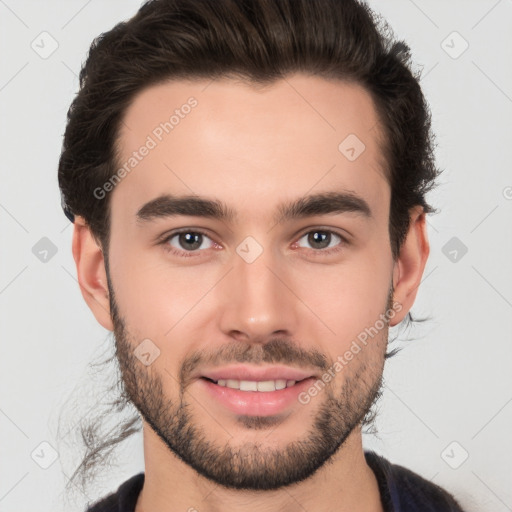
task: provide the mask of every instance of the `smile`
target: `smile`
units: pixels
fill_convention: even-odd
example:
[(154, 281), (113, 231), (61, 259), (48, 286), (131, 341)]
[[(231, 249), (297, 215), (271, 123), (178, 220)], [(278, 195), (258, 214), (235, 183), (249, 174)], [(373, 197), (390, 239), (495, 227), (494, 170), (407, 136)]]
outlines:
[(228, 379), (220, 379), (216, 381), (212, 379), (208, 379), (220, 386), (243, 391), (247, 391), (270, 392), (287, 388), (295, 385), (297, 381), (283, 379), (259, 381)]

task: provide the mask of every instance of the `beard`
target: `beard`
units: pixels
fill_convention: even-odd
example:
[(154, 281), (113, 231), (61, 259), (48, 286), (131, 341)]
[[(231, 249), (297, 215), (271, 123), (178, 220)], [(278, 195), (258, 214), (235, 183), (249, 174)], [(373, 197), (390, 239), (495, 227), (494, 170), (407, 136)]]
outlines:
[[(157, 375), (150, 367), (144, 366), (134, 354), (134, 350), (141, 340), (131, 339), (124, 320), (119, 314), (113, 291), (109, 281), (110, 301), (117, 355), (125, 394), (138, 410), (143, 418), (171, 452), (205, 478), (223, 487), (242, 490), (274, 490), (307, 479), (332, 458), (354, 430), (359, 428), (382, 393), (384, 356), (379, 349), (378, 365), (367, 353), (376, 351), (377, 347), (366, 346), (359, 354), (357, 364), (352, 363), (343, 368), (345, 378), (341, 387), (335, 388), (337, 378), (332, 379), (311, 402), (317, 408), (309, 431), (279, 448), (266, 447), (257, 441), (234, 445), (227, 442), (222, 446), (215, 442), (215, 436), (195, 420), (190, 408), (198, 403), (188, 390), (191, 371), (199, 365), (234, 362), (291, 364), (295, 366), (314, 366), (325, 371), (329, 366), (326, 357), (316, 350), (304, 351), (284, 338), (274, 338), (266, 344), (254, 344), (239, 342), (218, 348), (213, 352), (195, 352), (182, 361), (177, 378), (169, 374)], [(247, 429), (260, 430), (267, 429), (271, 434), (272, 428), (284, 420), (281, 416), (237, 416), (237, 423)], [(172, 379), (180, 394), (174, 399), (164, 392), (164, 379)], [(379, 339), (374, 339), (372, 343), (387, 345), (387, 325)], [(392, 292), (388, 297), (388, 310), (392, 299)], [(212, 416), (212, 423), (218, 422)]]

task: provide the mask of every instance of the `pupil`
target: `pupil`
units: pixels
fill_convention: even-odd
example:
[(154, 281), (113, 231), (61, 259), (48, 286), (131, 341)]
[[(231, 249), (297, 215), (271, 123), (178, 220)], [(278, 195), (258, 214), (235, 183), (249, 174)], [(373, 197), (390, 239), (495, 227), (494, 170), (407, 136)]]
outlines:
[(188, 249), (195, 249), (201, 246), (201, 239), (202, 235), (199, 233), (183, 233), (181, 234), (180, 235), (180, 243), (184, 241), (187, 243), (185, 244), (180, 244), (186, 248), (186, 245), (188, 245)]
[[(322, 232), (312, 232), (309, 236), (309, 243), (313, 246), (315, 246), (315, 244), (320, 244), (320, 245), (324, 244), (324, 247), (327, 247), (329, 244), (330, 233)], [(327, 244), (325, 246), (325, 244), (326, 239), (327, 240)]]

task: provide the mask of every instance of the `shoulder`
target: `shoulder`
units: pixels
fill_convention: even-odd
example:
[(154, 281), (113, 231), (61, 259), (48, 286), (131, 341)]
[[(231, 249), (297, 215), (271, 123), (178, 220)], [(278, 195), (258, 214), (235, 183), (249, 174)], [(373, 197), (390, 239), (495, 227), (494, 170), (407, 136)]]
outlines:
[(398, 512), (464, 512), (460, 505), (448, 491), (408, 469), (400, 465), (390, 463), (387, 459), (371, 451), (366, 451), (365, 456), (368, 464), (376, 475), (384, 502), (388, 500), (391, 510)]
[(123, 482), (116, 491), (102, 498), (91, 505), (90, 504), (85, 512), (134, 512), (136, 502), (144, 483), (144, 473), (140, 473)]

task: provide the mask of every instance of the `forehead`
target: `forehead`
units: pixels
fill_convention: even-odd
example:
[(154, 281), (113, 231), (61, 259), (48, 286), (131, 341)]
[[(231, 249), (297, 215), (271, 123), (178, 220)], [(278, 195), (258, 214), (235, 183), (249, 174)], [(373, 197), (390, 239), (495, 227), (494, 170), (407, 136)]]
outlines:
[(124, 169), (112, 193), (112, 212), (120, 210), (134, 217), (141, 205), (165, 193), (180, 195), (195, 195), (222, 198), (234, 208), (245, 207), (248, 215), (263, 215), (265, 207), (284, 199), (293, 199), (307, 193), (334, 190), (356, 192), (385, 214), (385, 201), (389, 194), (381, 148), (381, 131), (372, 98), (360, 85), (297, 74), (262, 87), (256, 87), (233, 79), (207, 80), (175, 80), (149, 87), (138, 94), (126, 111), (120, 129), (118, 143), (118, 167)]

